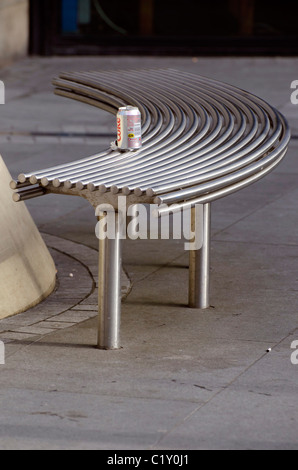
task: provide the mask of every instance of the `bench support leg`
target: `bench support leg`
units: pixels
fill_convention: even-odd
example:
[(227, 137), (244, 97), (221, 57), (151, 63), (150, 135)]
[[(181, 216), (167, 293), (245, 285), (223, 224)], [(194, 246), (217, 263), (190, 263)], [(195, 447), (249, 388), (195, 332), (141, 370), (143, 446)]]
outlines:
[(108, 350), (120, 349), (120, 332), (121, 310), (121, 251), (120, 228), (120, 218), (118, 212), (115, 215), (115, 239), (103, 238), (100, 233), (99, 248), (99, 318), (98, 341), (98, 348)]
[(193, 207), (191, 218), (192, 230), (195, 231), (196, 224), (200, 224), (202, 232), (202, 248), (194, 251), (190, 251), (190, 262), (189, 285), (189, 305), (191, 308), (206, 309), (210, 307), (210, 250), (211, 228), (211, 204), (209, 203), (203, 205), (203, 209), (201, 213), (201, 220), (196, 220), (196, 209)]

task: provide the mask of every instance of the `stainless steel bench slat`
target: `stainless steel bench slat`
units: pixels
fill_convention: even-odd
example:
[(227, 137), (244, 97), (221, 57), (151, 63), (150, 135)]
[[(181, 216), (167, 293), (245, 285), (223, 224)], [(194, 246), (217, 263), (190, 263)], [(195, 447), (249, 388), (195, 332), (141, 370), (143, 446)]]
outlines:
[[(30, 177), (33, 184), (38, 183), (47, 187), (52, 184), (57, 188), (64, 183), (66, 190), (76, 186), (79, 190), (85, 189), (129, 193), (134, 192), (139, 196), (144, 193), (152, 197), (184, 188), (182, 193), (186, 197), (198, 196), (198, 193), (214, 191), (220, 184), (229, 184), (229, 175), (236, 171), (235, 177), (231, 176), (231, 184), (235, 179), (244, 177), (263, 165), (255, 165), (250, 170), (246, 167), (265, 157), (264, 165), (269, 165), (268, 152), (272, 153), (272, 159), (277, 158), (284, 151), (280, 141), (289, 139), (284, 119), (270, 106), (262, 100), (244, 91), (231, 86), (185, 73), (169, 70), (143, 70), (139, 71), (72, 73), (62, 74), (60, 79), (54, 80), (54, 84), (59, 87), (58, 92), (77, 99), (79, 95), (83, 101), (95, 100), (98, 106), (107, 109), (112, 105), (128, 103), (140, 105), (146, 124), (143, 149), (135, 153), (123, 154), (108, 150), (95, 156), (72, 163), (20, 176), (20, 182), (26, 182)], [(220, 178), (221, 182), (213, 183), (215, 178)], [(145, 139), (148, 131), (149, 138)]]

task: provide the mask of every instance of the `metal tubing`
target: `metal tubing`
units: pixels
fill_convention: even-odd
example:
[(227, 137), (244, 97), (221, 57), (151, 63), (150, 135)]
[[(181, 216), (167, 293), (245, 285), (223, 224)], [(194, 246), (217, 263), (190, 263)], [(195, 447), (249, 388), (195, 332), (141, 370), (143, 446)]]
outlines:
[(13, 180), (10, 184), (10, 188), (14, 190), (19, 189), (25, 188), (29, 186), (32, 186), (30, 182), (21, 183), (17, 181)]
[(191, 217), (192, 231), (195, 232), (197, 224), (201, 225), (200, 229), (202, 230), (202, 241), (203, 243), (201, 249), (190, 251), (189, 291), (189, 305), (191, 308), (202, 309), (208, 309), (210, 306), (210, 248), (211, 226), (211, 204), (205, 204), (203, 207), (202, 216), (201, 220), (196, 220), (196, 208), (192, 208), (191, 213)]
[(13, 201), (15, 202), (19, 202), (24, 201), (42, 196), (46, 194), (46, 190), (42, 188), (38, 187), (36, 188), (13, 193)]
[(79, 191), (87, 188), (92, 191), (132, 194), (140, 198), (144, 193), (149, 197), (158, 196), (158, 201), (166, 203), (188, 202), (194, 198), (207, 198), (206, 203), (227, 191), (234, 190), (261, 178), (267, 169), (273, 168), (284, 154), (289, 142), (290, 134), (283, 116), (261, 99), (249, 93), (229, 85), (187, 73), (170, 70), (130, 70), (114, 72), (83, 72), (62, 74), (60, 79), (54, 81), (59, 93), (74, 99), (79, 98), (83, 101), (113, 112), (119, 102), (136, 103), (143, 111), (144, 128), (146, 135), (143, 148), (139, 152), (127, 154), (108, 151), (79, 161), (19, 176), (19, 183), (38, 183), (48, 188), (64, 186), (68, 189), (76, 187)]
[(118, 213), (115, 213), (115, 239), (104, 238), (106, 235), (100, 225), (99, 242), (99, 299), (98, 303), (99, 313), (98, 340), (98, 349), (111, 350), (120, 349), (120, 332), (121, 310), (121, 242), (120, 237), (121, 229), (120, 225), (121, 221)]
[[(221, 198), (225, 197), (249, 186), (250, 185), (255, 183), (271, 172), (275, 168), (281, 163), (286, 154), (287, 150), (285, 150), (283, 154), (272, 164), (268, 167), (260, 172), (248, 178), (230, 186), (228, 186), (220, 190), (202, 196), (198, 198), (192, 199), (186, 202), (175, 204), (175, 210), (165, 204), (158, 209), (157, 213), (159, 217), (166, 214), (170, 212), (179, 211), (189, 209), (197, 204), (204, 204), (209, 203)], [(155, 201), (156, 204), (160, 204), (158, 197)]]

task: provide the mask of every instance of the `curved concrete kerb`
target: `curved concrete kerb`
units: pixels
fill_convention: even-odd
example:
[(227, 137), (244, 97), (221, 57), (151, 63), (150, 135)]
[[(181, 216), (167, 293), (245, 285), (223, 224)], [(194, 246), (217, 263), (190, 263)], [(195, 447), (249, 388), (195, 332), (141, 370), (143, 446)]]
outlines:
[(22, 312), (37, 304), (44, 299), (53, 291), (56, 281), (56, 268), (47, 248), (24, 203), (14, 203), (12, 199), (12, 191), (9, 186), (12, 179), (0, 155), (0, 269), (0, 319)]

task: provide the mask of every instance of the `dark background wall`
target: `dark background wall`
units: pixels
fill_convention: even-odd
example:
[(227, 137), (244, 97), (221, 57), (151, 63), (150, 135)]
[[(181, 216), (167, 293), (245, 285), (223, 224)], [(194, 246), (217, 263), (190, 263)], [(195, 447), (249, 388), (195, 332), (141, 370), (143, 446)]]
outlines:
[(298, 2), (291, 0), (276, 1), (260, 0), (122, 0), (31, 0), (30, 10), (31, 22), (31, 31), (30, 52), (36, 54), (129, 54), (220, 55), (297, 55), (298, 51)]

